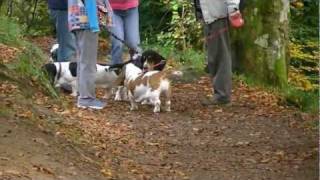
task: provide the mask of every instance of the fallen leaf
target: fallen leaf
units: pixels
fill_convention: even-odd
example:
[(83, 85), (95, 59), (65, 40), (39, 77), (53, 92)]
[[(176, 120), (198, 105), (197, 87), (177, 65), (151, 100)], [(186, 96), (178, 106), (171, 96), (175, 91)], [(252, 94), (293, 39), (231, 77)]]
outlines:
[(40, 172), (42, 172), (47, 174), (54, 175), (53, 171), (51, 169), (43, 167), (39, 165), (33, 165), (34, 169)]
[(102, 169), (101, 172), (104, 176), (108, 177), (112, 177), (112, 173), (110, 169)]

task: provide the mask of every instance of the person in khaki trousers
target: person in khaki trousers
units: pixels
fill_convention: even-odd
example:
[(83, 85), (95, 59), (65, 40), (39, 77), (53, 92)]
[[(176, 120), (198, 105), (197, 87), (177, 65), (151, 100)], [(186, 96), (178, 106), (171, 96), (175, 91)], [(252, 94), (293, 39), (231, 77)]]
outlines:
[(195, 10), (197, 19), (204, 23), (204, 29), (206, 38), (207, 56), (208, 70), (212, 81), (213, 89), (213, 96), (205, 98), (201, 100), (202, 105), (210, 105), (229, 104), (231, 101), (232, 77), (231, 52), (230, 40), (229, 35), (229, 23), (233, 26), (237, 28), (243, 26), (243, 21), (239, 10), (239, 6), (240, 0), (194, 0)]

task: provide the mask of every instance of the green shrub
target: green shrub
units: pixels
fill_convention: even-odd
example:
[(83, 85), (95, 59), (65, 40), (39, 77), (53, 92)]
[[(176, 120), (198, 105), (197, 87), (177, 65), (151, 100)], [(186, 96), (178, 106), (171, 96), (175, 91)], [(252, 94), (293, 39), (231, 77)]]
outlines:
[(304, 111), (314, 113), (318, 113), (319, 111), (319, 92), (317, 91), (312, 92), (308, 92), (297, 89), (294, 87), (289, 87), (285, 89), (284, 89), (282, 94), (283, 94), (288, 105), (292, 105), (297, 107)]
[(8, 18), (6, 17), (0, 16), (0, 43), (8, 45), (20, 46), (22, 45), (20, 40), (22, 37), (21, 28), (14, 22)]
[(40, 67), (46, 62), (45, 56), (46, 57), (43, 53), (38, 47), (33, 44), (24, 41), (23, 37), (20, 31), (20, 26), (8, 18), (0, 16), (0, 42), (9, 46), (13, 46), (18, 47), (21, 51), (16, 56), (16, 60), (15, 60), (8, 64), (4, 64), (4, 66), (11, 70), (13, 74), (19, 76), (15, 78), (21, 79), (27, 81), (32, 81), (32, 83), (37, 85), (50, 95), (57, 98), (57, 94), (54, 89), (50, 84), (48, 79)]

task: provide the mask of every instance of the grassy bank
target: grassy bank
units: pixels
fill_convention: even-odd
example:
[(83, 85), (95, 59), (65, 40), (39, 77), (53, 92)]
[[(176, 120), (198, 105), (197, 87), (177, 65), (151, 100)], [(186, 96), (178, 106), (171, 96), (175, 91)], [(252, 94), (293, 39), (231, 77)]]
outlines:
[(32, 88), (38, 89), (53, 97), (58, 97), (57, 93), (52, 87), (47, 79), (45, 74), (42, 72), (41, 67), (46, 61), (47, 59), (46, 55), (35, 45), (25, 40), (23, 34), (20, 30), (20, 26), (16, 23), (8, 18), (4, 17), (0, 17), (0, 35), (1, 54), (0, 58), (1, 66), (1, 75), (5, 80), (5, 77), (13, 79), (16, 81), (20, 81), (28, 85)]

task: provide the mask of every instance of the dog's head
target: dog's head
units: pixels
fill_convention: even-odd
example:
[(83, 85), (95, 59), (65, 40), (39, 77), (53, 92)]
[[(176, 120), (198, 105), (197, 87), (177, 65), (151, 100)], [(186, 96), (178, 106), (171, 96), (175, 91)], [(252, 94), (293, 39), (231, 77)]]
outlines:
[(152, 50), (147, 50), (143, 52), (141, 57), (141, 61), (143, 64), (143, 68), (149, 70), (147, 71), (155, 70), (162, 71), (165, 67), (166, 63), (166, 59), (158, 53), (156, 51)]
[(48, 76), (49, 80), (51, 83), (52, 84), (56, 83), (55, 82), (55, 78), (57, 74), (57, 70), (55, 65), (53, 63), (49, 63), (42, 66), (42, 68), (43, 72)]
[(58, 54), (59, 44), (54, 44), (50, 50), (50, 61), (53, 62), (57, 62)]

